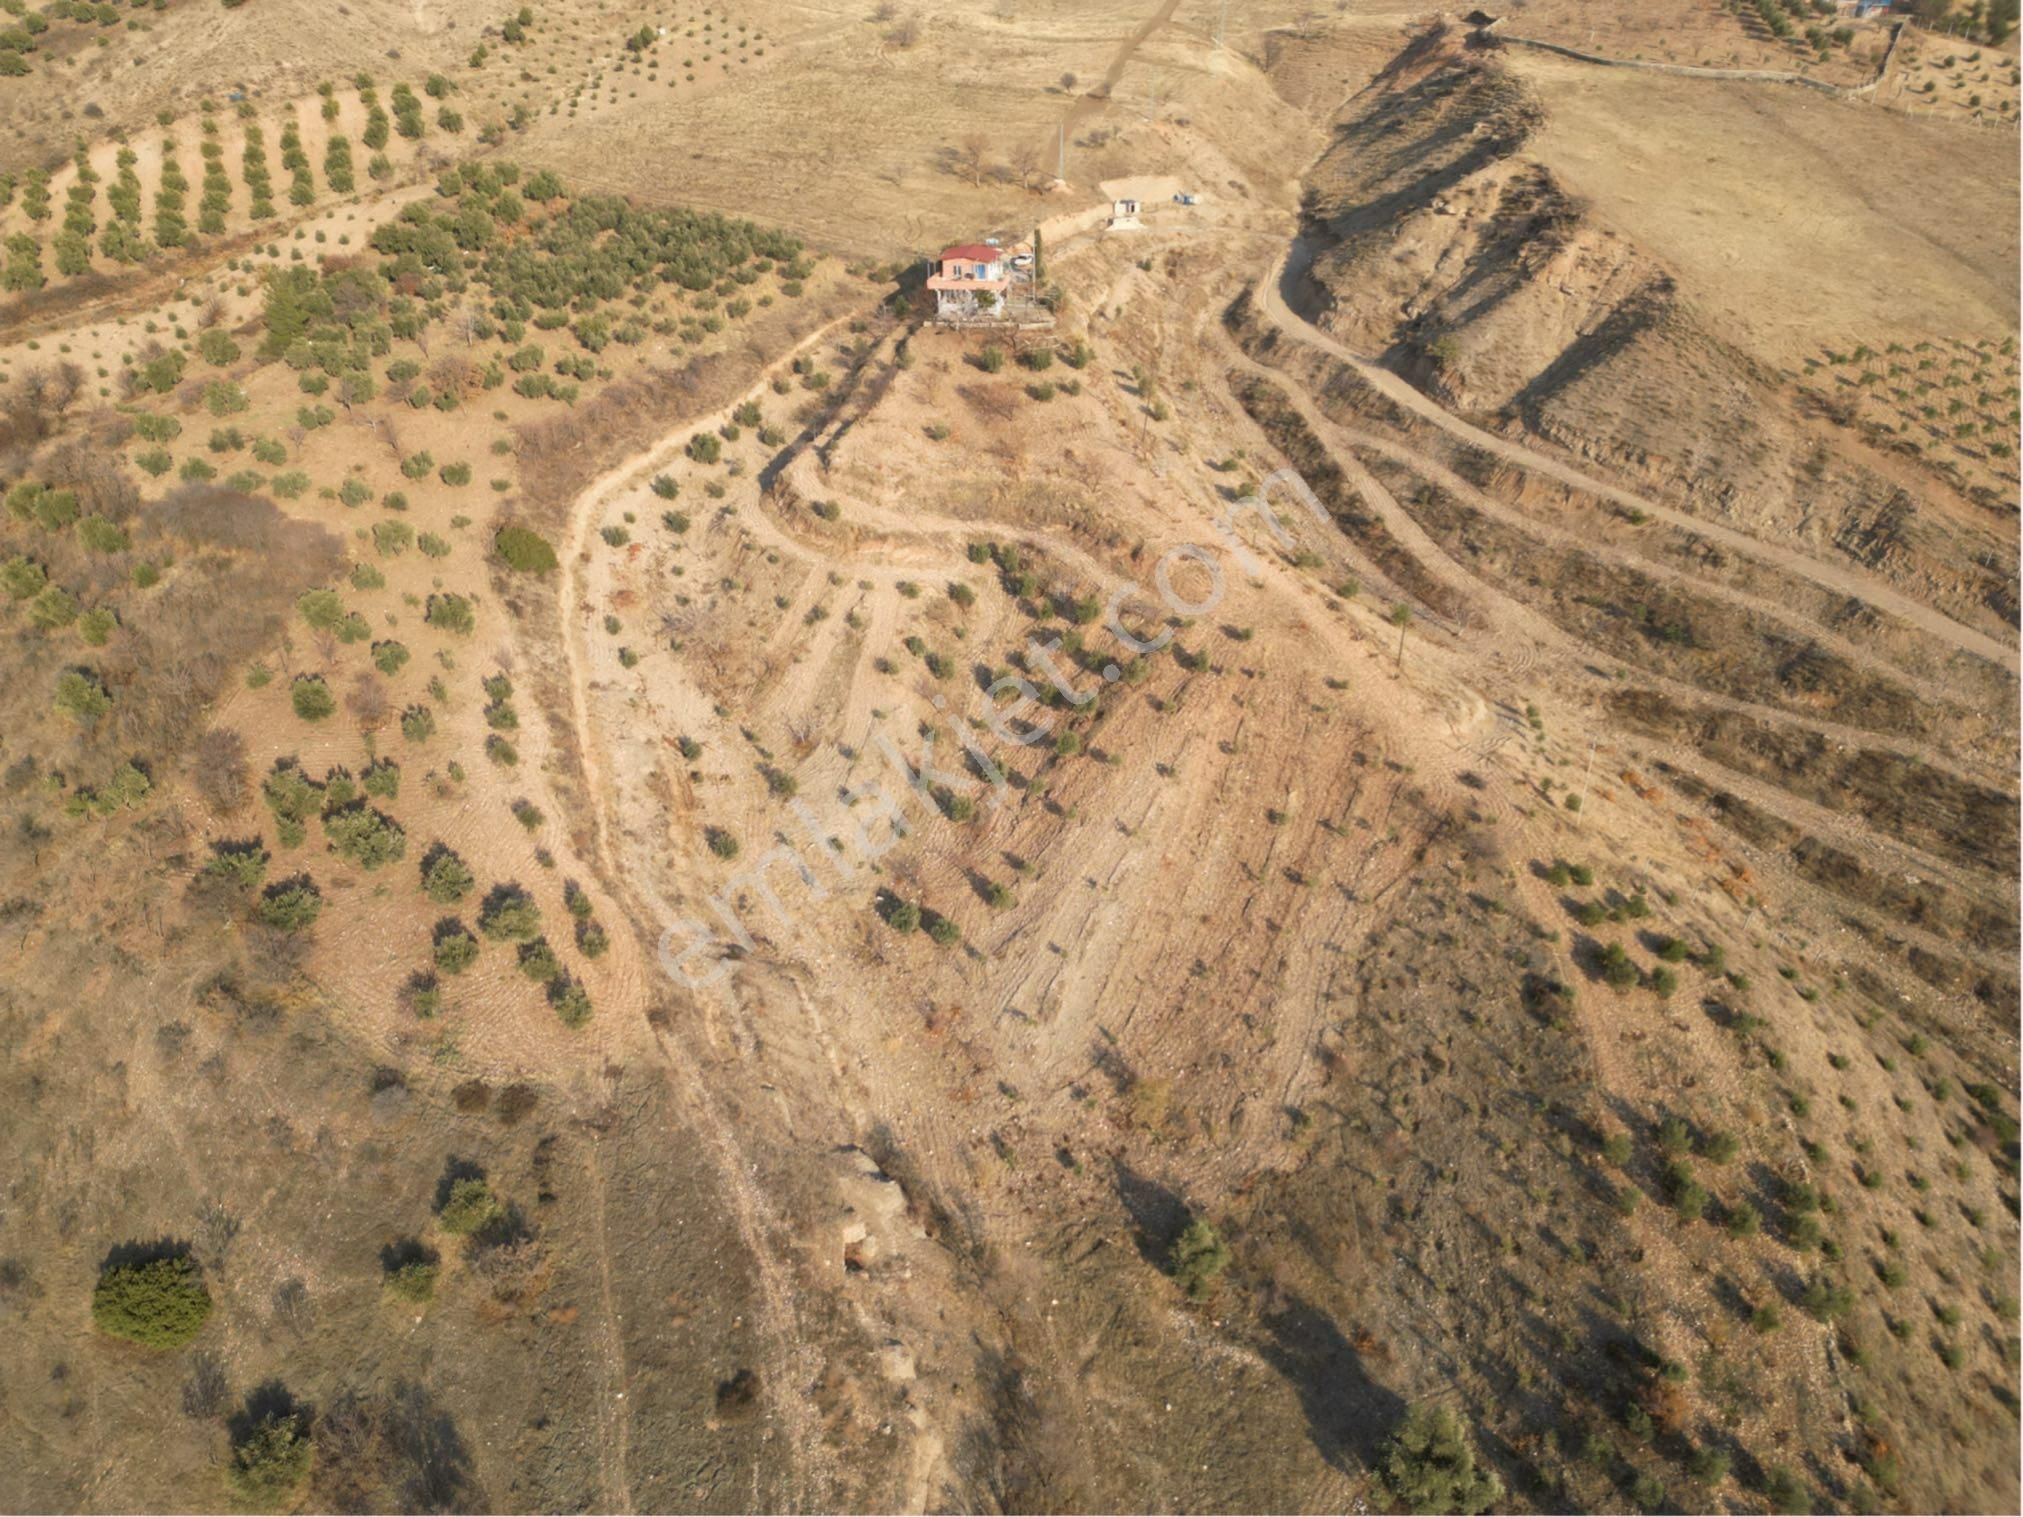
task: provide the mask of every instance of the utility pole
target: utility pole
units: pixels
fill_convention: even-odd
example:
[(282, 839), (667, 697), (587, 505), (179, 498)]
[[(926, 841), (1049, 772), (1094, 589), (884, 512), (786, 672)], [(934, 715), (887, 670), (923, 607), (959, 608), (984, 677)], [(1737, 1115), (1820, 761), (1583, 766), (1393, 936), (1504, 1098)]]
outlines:
[(1060, 124), (1059, 131), (1057, 168), (1057, 180), (1064, 183), (1065, 179), (1065, 120)]
[(1214, 36), (1214, 46), (1219, 51), (1224, 50), (1227, 16), (1228, 0), (1221, 0)]
[(1578, 797), (1578, 804), (1575, 809), (1577, 814), (1584, 812), (1585, 800), (1591, 776), (1598, 739), (1591, 739), (1590, 752), (1588, 756)]

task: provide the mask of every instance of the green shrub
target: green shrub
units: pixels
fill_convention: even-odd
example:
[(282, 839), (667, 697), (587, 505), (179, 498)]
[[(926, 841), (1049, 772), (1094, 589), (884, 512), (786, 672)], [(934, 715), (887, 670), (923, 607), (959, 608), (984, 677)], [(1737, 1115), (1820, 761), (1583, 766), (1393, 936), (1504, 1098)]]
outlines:
[(212, 1300), (201, 1279), (196, 1261), (184, 1253), (132, 1262), (109, 1264), (102, 1270), (92, 1295), (92, 1319), (98, 1330), (156, 1350), (176, 1349), (190, 1341), (201, 1329), (212, 1308)]
[(1411, 1513), (1482, 1514), (1501, 1499), (1504, 1490), (1494, 1474), (1476, 1469), (1475, 1456), (1457, 1413), (1449, 1406), (1421, 1403), (1409, 1411), (1384, 1454), (1378, 1474), (1393, 1506)]
[(517, 885), (499, 884), (490, 891), (482, 904), (478, 920), (479, 928), (486, 936), (506, 940), (526, 940), (537, 936), (541, 919), (538, 905)]
[(592, 1015), (592, 1006), (587, 992), (580, 983), (565, 976), (559, 976), (549, 983), (548, 999), (561, 1021), (567, 1026), (574, 1028), (584, 1025)]
[(1812, 1498), (1805, 1486), (1789, 1469), (1781, 1466), (1771, 1469), (1765, 1482), (1764, 1491), (1774, 1511), (1789, 1517), (1801, 1517), (1812, 1510)]
[(506, 564), (517, 571), (537, 574), (549, 572), (557, 567), (558, 561), (553, 547), (544, 537), (528, 528), (509, 525), (499, 531), (494, 540), (495, 551)]
[(439, 1264), (425, 1258), (414, 1258), (394, 1266), (385, 1272), (384, 1287), (390, 1295), (413, 1304), (422, 1305), (432, 1300), (439, 1273)]
[(504, 1207), (483, 1178), (468, 1177), (454, 1180), (437, 1209), (437, 1220), (444, 1231), (455, 1236), (468, 1236), (480, 1231), (504, 1216)]
[(1169, 1272), (1190, 1299), (1201, 1300), (1212, 1294), (1221, 1276), (1233, 1260), (1230, 1250), (1215, 1228), (1204, 1219), (1194, 1218), (1172, 1246), (1168, 1258)]
[(87, 551), (107, 554), (124, 551), (130, 542), (127, 532), (110, 520), (100, 515), (95, 514), (82, 518), (76, 525), (80, 542)]
[(291, 686), (291, 703), (297, 716), (306, 721), (320, 721), (332, 715), (336, 708), (335, 698), (324, 679), (319, 675), (301, 675), (296, 677)]
[(79, 637), (89, 646), (104, 646), (118, 625), (116, 614), (108, 608), (98, 607), (83, 615), (78, 622)]
[(54, 707), (85, 727), (93, 725), (110, 710), (112, 700), (96, 674), (85, 670), (69, 670), (58, 677), (54, 699)]
[(433, 933), (432, 946), (433, 960), (436, 968), (449, 975), (460, 974), (475, 963), (480, 953), (480, 942), (459, 919), (445, 918), (437, 923)]
[(264, 1511), (282, 1510), (293, 1504), (290, 1498), (308, 1476), (313, 1457), (313, 1446), (305, 1415), (297, 1411), (270, 1413), (235, 1437), (228, 1469), (231, 1483), (246, 1503)]
[(439, 904), (453, 904), (462, 900), (474, 886), (475, 881), (471, 871), (457, 853), (438, 841), (423, 857), (420, 867), (423, 887), (430, 899)]
[(1808, 1284), (1800, 1302), (1806, 1311), (1820, 1322), (1830, 1321), (1846, 1314), (1853, 1306), (1853, 1293), (1847, 1285), (1817, 1274)]
[(1730, 1468), (1730, 1458), (1726, 1451), (1715, 1447), (1703, 1447), (1695, 1450), (1688, 1463), (1689, 1476), (1696, 1482), (1703, 1485), (1717, 1485), (1726, 1479)]
[(451, 593), (442, 593), (429, 596), (425, 619), (432, 626), (462, 635), (469, 635), (475, 628), (475, 617), (471, 602), (463, 596)]
[(46, 584), (46, 573), (40, 564), (23, 556), (16, 555), (0, 567), (0, 586), (12, 599), (23, 600), (39, 594)]
[(318, 631), (333, 631), (342, 620), (345, 614), (341, 599), (335, 590), (325, 588), (307, 592), (299, 598), (296, 604), (298, 612), (307, 625)]
[(206, 383), (203, 393), (203, 403), (208, 414), (217, 417), (243, 413), (250, 408), (250, 401), (240, 386), (235, 383), (214, 380)]
[(545, 984), (554, 980), (563, 970), (559, 957), (545, 939), (538, 937), (521, 945), (517, 957), (517, 964), (522, 973), (538, 983)]
[(1697, 1220), (1703, 1216), (1710, 1199), (1708, 1192), (1698, 1183), (1689, 1166), (1682, 1160), (1675, 1160), (1667, 1169), (1665, 1179), (1668, 1195), (1681, 1218), (1688, 1221)]
[(326, 835), (334, 852), (369, 871), (399, 860), (405, 853), (405, 833), (395, 821), (383, 813), (359, 803), (326, 813), (323, 820)]
[(321, 910), (320, 892), (308, 875), (298, 875), (269, 886), (263, 893), (255, 914), (262, 923), (277, 930), (290, 933), (304, 931), (314, 924)]
[(200, 871), (205, 878), (220, 881), (247, 893), (259, 888), (264, 879), (270, 856), (256, 839), (249, 842), (215, 841), (212, 845), (213, 854)]

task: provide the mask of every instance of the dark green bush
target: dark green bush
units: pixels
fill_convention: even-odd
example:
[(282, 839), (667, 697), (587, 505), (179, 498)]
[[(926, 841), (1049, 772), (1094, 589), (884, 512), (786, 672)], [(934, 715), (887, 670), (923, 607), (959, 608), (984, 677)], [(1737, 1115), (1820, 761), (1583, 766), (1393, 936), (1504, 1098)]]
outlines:
[(335, 698), (324, 679), (319, 675), (304, 674), (296, 677), (291, 686), (291, 703), (296, 715), (306, 721), (320, 721), (330, 716), (336, 709)]
[(202, 1327), (213, 1305), (195, 1260), (182, 1253), (108, 1265), (101, 1272), (92, 1297), (92, 1321), (100, 1331), (160, 1351), (176, 1348), (190, 1341)]
[(280, 931), (292, 933), (305, 930), (314, 924), (321, 910), (320, 892), (310, 877), (305, 874), (271, 884), (263, 893), (255, 914), (263, 924)]
[(1504, 1491), (1493, 1473), (1477, 1470), (1474, 1453), (1458, 1414), (1449, 1406), (1422, 1402), (1410, 1410), (1388, 1446), (1378, 1473), (1393, 1506), (1411, 1513), (1460, 1513), (1475, 1517), (1500, 1501)]
[(1212, 1294), (1222, 1275), (1232, 1261), (1231, 1251), (1216, 1229), (1203, 1218), (1195, 1217), (1174, 1243), (1168, 1254), (1168, 1271), (1190, 1299), (1201, 1300)]
[(533, 938), (539, 932), (540, 916), (538, 905), (517, 885), (499, 884), (489, 892), (481, 907), (478, 922), (480, 929), (487, 937), (510, 940), (525, 940)]
[(305, 1414), (296, 1410), (270, 1413), (242, 1430), (234, 1439), (228, 1472), (232, 1485), (249, 1505), (267, 1511), (282, 1510), (293, 1504), (289, 1498), (308, 1476), (314, 1452)]
[(436, 924), (433, 934), (432, 952), (435, 966), (444, 973), (452, 975), (461, 973), (475, 963), (480, 953), (480, 944), (459, 919), (445, 918)]
[(498, 1220), (504, 1213), (504, 1207), (483, 1178), (465, 1177), (453, 1181), (437, 1210), (438, 1222), (445, 1232), (458, 1236), (470, 1236)]

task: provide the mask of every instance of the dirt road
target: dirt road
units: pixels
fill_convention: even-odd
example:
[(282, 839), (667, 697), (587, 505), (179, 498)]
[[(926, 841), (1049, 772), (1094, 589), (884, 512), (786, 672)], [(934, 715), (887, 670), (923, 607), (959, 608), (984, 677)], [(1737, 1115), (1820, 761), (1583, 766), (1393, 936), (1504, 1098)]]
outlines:
[(1286, 336), (1319, 349), (1349, 366), (1384, 397), (1461, 440), (1519, 466), (1672, 525), (1688, 528), (1731, 550), (1802, 577), (1831, 592), (1860, 600), (1915, 626), (1951, 646), (1990, 661), (2013, 674), (2019, 671), (2019, 650), (1956, 621), (1864, 574), (1661, 504), (1606, 483), (1555, 458), (1482, 429), (1452, 414), (1398, 375), (1342, 345), (1296, 310), (1298, 287), (1316, 251), (1309, 239), (1297, 238), (1257, 286), (1258, 307)]

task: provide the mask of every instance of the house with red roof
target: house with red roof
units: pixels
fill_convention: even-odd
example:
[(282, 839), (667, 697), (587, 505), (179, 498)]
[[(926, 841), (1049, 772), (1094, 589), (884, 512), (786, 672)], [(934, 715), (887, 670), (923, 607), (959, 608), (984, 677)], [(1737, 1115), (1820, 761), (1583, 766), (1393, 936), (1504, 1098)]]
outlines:
[(990, 318), (1002, 311), (1012, 281), (1003, 249), (979, 242), (949, 246), (937, 256), (925, 287), (935, 295), (937, 320), (958, 322)]

